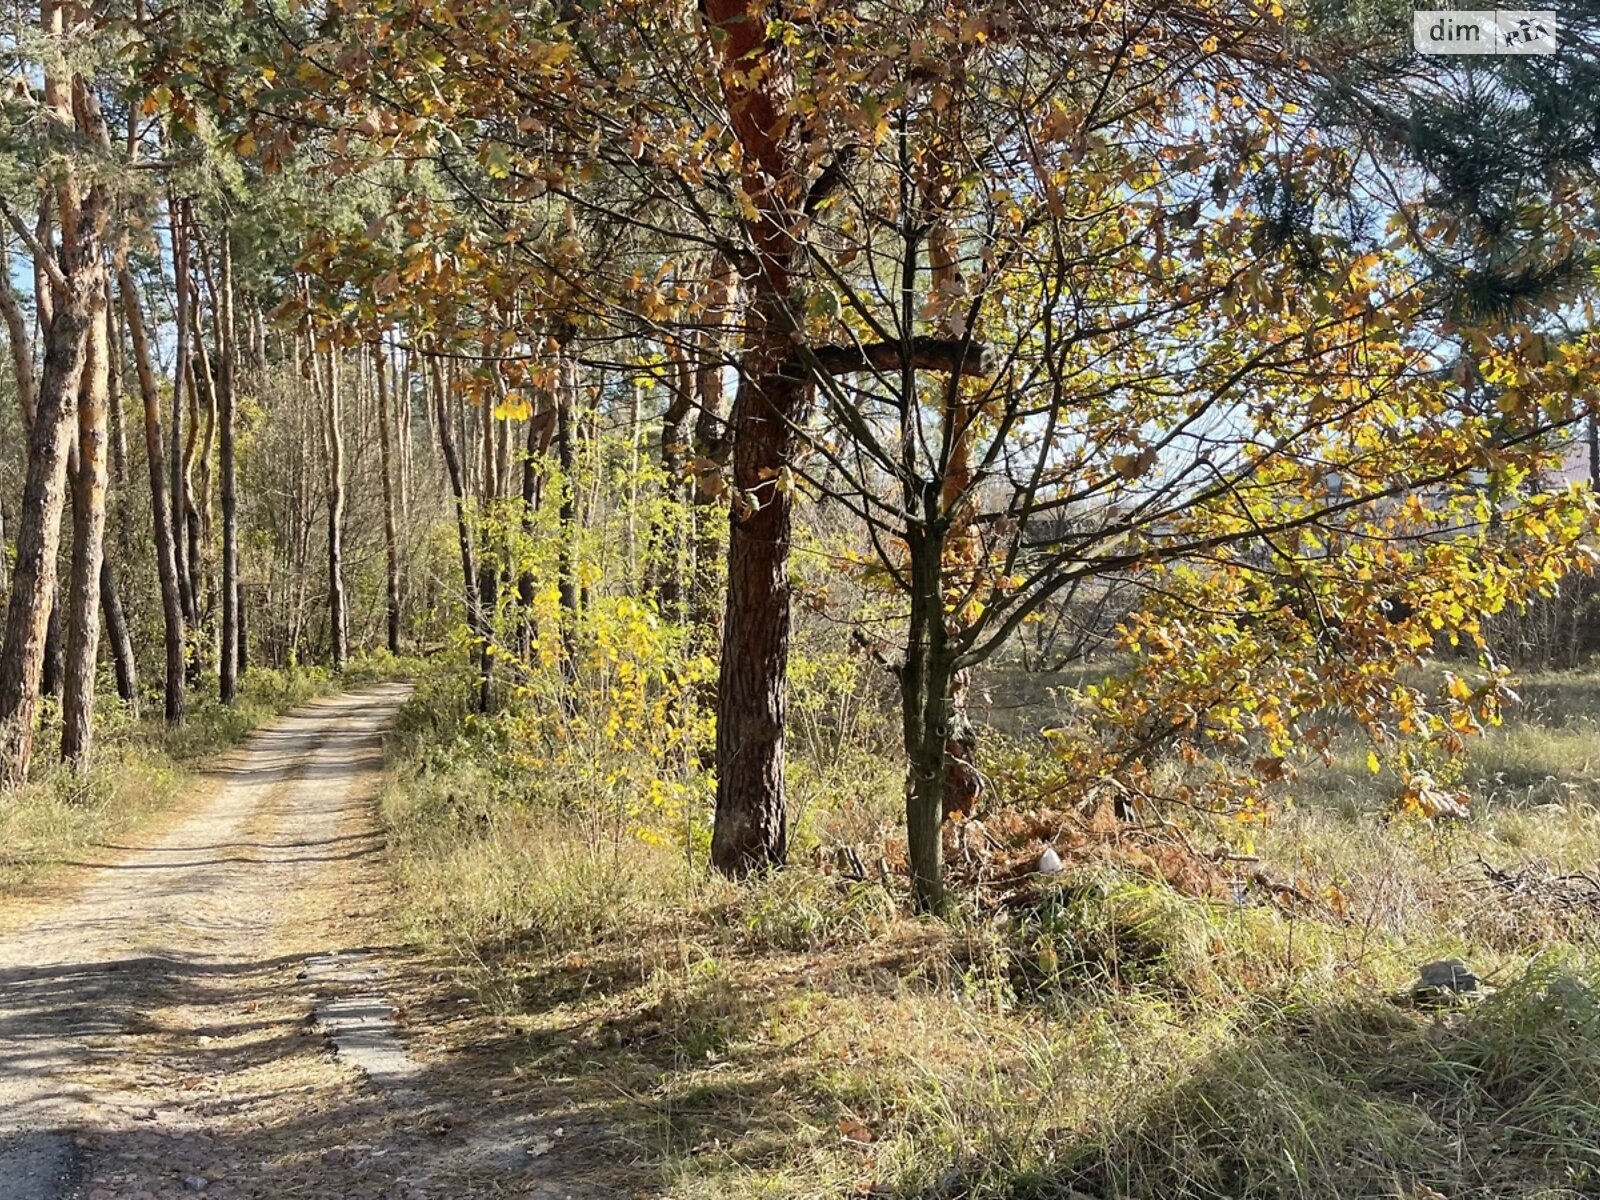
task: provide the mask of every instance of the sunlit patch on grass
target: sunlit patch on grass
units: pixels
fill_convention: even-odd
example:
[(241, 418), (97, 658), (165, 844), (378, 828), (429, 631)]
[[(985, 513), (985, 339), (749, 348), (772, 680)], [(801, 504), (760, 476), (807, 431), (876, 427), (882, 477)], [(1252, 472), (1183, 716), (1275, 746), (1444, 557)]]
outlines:
[[(1483, 868), (1591, 869), (1600, 852), (1594, 809), (1564, 788), (1532, 803), (1496, 790), (1495, 773), (1515, 761), (1559, 780), (1583, 779), (1589, 711), (1600, 711), (1598, 679), (1486, 736), (1462, 778), (1475, 800), (1468, 821), (1432, 822), (1393, 813), (1388, 781), (1374, 779), (1353, 745), (1295, 782), (1292, 803), (1250, 829), (1250, 862), (1311, 901), (1278, 905), (1257, 890), (1195, 896), (1114, 855), (1032, 882), (996, 907), (970, 894), (945, 921), (910, 917), (902, 882), (883, 878), (865, 850), (892, 818), (900, 784), (894, 763), (861, 764), (835, 806), (815, 793), (806, 820), (815, 842), (862, 846), (864, 879), (808, 852), (790, 869), (737, 887), (707, 872), (703, 846), (590, 837), (591, 825), (457, 741), (441, 756), (424, 735), (404, 744), (384, 803), (404, 921), (412, 937), (448, 954), (515, 1040), (514, 1060), (584, 1108), (603, 1079), (608, 1119), (625, 1154), (600, 1173), (636, 1191), (697, 1200), (866, 1195), (987, 1200), (1033, 1197), (1326, 1198), (1589, 1195), (1599, 1184), (1600, 1111), (1591, 1095), (1600, 1064), (1600, 1012), (1590, 915), (1580, 907), (1559, 916)], [(1419, 1008), (1409, 994), (1420, 963), (1463, 956), (1489, 985), (1486, 999), (1442, 1010)], [(1179, 815), (1194, 845), (1236, 849), (1237, 831)]]

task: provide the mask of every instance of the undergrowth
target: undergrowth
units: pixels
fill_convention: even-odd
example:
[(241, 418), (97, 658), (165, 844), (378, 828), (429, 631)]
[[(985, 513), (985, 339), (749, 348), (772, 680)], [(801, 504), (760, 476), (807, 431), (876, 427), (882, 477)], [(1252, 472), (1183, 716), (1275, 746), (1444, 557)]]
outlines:
[[(1076, 865), (994, 901), (970, 893), (948, 921), (911, 918), (898, 880), (837, 874), (826, 854), (802, 852), (788, 870), (736, 887), (706, 871), (702, 845), (668, 838), (600, 837), (557, 780), (508, 766), (492, 722), (462, 722), (464, 697), (441, 668), (403, 713), (384, 810), (408, 935), (452, 957), (496, 1023), (515, 1031), (517, 1068), (575, 1110), (601, 1113), (620, 1150), (596, 1177), (630, 1193), (702, 1198), (885, 1196), (980, 1200), (1113, 1197), (1341, 1200), (1600, 1196), (1600, 1109), (1590, 1081), (1600, 1073), (1600, 975), (1589, 912), (1554, 914), (1537, 893), (1497, 886), (1481, 866), (1593, 864), (1600, 846), (1577, 729), (1592, 716), (1535, 714), (1477, 747), (1464, 775), (1482, 801), (1472, 820), (1448, 826), (1393, 815), (1357, 749), (1301, 780), (1273, 822), (1250, 827), (1249, 866), (1287, 882), (1297, 900), (1270, 903), (1255, 889), (1198, 898), (1116, 860)], [(844, 803), (809, 796), (802, 844), (867, 843), (893, 821), (899, 790), (891, 760), (862, 755)], [(1409, 993), (1420, 964), (1455, 954), (1467, 959), (1491, 989), (1483, 1001), (1441, 1011), (1417, 1008)], [(1495, 783), (1508, 759), (1581, 783), (1553, 802), (1510, 796)], [(1190, 840), (1238, 848), (1241, 831), (1189, 820)], [(1560, 689), (1567, 702), (1600, 712), (1600, 680)]]

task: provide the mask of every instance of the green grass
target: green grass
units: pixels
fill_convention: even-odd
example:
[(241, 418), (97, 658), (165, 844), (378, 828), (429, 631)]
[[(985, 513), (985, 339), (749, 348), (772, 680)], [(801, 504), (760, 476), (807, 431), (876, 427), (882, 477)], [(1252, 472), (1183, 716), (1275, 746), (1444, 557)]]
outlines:
[[(709, 1200), (866, 1195), (983, 1200), (1115, 1197), (1209, 1200), (1415, 1200), (1600, 1196), (1600, 965), (1594, 911), (1556, 906), (1547, 892), (1496, 888), (1478, 866), (1592, 871), (1600, 853), (1591, 760), (1600, 718), (1600, 676), (1543, 678), (1523, 690), (1528, 703), (1471, 750), (1459, 782), (1475, 799), (1470, 822), (1439, 825), (1389, 814), (1394, 780), (1368, 772), (1360, 745), (1291, 783), (1291, 803), (1269, 825), (1250, 827), (1257, 868), (1300, 889), (1310, 903), (1266, 905), (1256, 889), (1200, 900), (1114, 860), (1082, 866), (996, 910), (969, 900), (948, 922), (911, 919), (898, 886), (848, 882), (807, 862), (742, 887), (716, 879), (676, 848), (590, 838), (581, 815), (544, 801), (544, 783), (503, 769), (491, 738), (455, 738), (449, 716), (424, 695), (403, 738), (384, 807), (407, 932), (451, 959), (513, 1040), (517, 1069), (579, 1112), (601, 1109), (624, 1153), (601, 1180), (634, 1193)], [(864, 836), (890, 816), (899, 785), (893, 760), (860, 760), (837, 808), (815, 799), (807, 819), (818, 836)], [(1419, 964), (1459, 954), (1497, 990), (1459, 1010), (1419, 1011), (1407, 997)], [(1189, 837), (1201, 847), (1240, 840), (1240, 829), (1193, 820)]]

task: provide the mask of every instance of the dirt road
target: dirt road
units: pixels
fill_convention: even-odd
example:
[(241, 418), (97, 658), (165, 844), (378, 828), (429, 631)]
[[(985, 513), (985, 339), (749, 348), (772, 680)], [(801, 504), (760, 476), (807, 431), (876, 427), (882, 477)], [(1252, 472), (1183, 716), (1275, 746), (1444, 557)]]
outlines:
[[(79, 872), (74, 896), (9, 919), (0, 935), (0, 1200), (140, 1200), (147, 1197), (366, 1197), (390, 1199), (568, 1195), (517, 1158), (540, 1130), (498, 1128), (484, 1143), (452, 1136), (460, 1101), (434, 1093), (427, 1063), (409, 1058), (390, 1030), (384, 984), (392, 956), (366, 943), (382, 925), (383, 885), (371, 803), (381, 768), (381, 738), (406, 693), (392, 684), (316, 703), (276, 721), (223, 761), (193, 807), (156, 835), (100, 850)], [(350, 1051), (375, 1051), (363, 1072)], [(334, 1053), (329, 1022), (345, 1047)]]

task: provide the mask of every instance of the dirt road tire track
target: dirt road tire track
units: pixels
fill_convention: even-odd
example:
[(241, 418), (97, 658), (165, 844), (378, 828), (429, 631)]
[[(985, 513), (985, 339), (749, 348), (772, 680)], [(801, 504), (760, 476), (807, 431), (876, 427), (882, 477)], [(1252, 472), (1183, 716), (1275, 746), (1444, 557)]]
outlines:
[[(187, 816), (149, 841), (102, 848), (102, 858), (84, 868), (80, 893), (0, 935), (0, 1200), (187, 1195), (396, 1195), (392, 1170), (364, 1170), (351, 1182), (340, 1155), (307, 1158), (319, 1146), (296, 1117), (332, 1116), (376, 1164), (385, 1156), (383, 1106), (355, 1071), (330, 1057), (305, 1019), (309, 1004), (302, 952), (363, 951), (366, 947), (331, 945), (312, 928), (286, 938), (287, 925), (314, 926), (319, 889), (380, 848), (371, 828), (370, 803), (382, 766), (382, 736), (407, 692), (401, 685), (388, 685), (312, 704), (270, 724), (216, 766), (211, 794)], [(294, 1191), (320, 1170), (329, 1178), (317, 1191)], [(184, 1143), (204, 1144), (204, 1153), (190, 1154)]]

